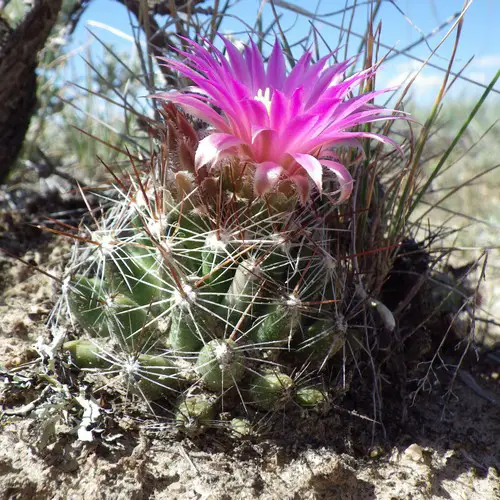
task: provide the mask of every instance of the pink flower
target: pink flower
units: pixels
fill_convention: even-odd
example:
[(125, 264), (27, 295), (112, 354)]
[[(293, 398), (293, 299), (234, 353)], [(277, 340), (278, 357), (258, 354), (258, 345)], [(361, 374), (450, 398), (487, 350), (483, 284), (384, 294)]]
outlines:
[(227, 57), (213, 45), (207, 43), (208, 49), (186, 38), (187, 51), (177, 51), (185, 58), (184, 62), (169, 58), (164, 59), (168, 66), (191, 80), (196, 85), (179, 92), (164, 92), (155, 97), (178, 104), (187, 112), (213, 126), (212, 133), (199, 142), (195, 162), (197, 168), (206, 165), (212, 167), (225, 157), (234, 155), (255, 165), (254, 186), (256, 194), (263, 195), (274, 187), (282, 179), (289, 179), (295, 184), (303, 202), (309, 197), (312, 182), (321, 193), (324, 167), (336, 176), (340, 187), (339, 203), (345, 201), (352, 191), (353, 181), (349, 172), (338, 160), (335, 148), (355, 147), (362, 152), (359, 138), (370, 138), (399, 147), (395, 142), (384, 136), (372, 133), (350, 131), (353, 127), (370, 122), (401, 118), (392, 111), (368, 103), (378, 95), (393, 89), (376, 91), (349, 98), (351, 91), (375, 73), (374, 67), (345, 78), (344, 73), (354, 63), (354, 59), (328, 66), (330, 54), (311, 64), (312, 53), (306, 51), (291, 71), (287, 72), (284, 55), (277, 39), (266, 65), (256, 45), (252, 42), (240, 53), (230, 41), (221, 36), (227, 52)]

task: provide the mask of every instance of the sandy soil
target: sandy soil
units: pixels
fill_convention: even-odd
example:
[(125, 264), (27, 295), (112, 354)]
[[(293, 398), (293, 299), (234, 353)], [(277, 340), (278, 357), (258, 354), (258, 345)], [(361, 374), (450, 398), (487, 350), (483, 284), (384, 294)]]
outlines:
[(31, 380), (24, 380), (18, 368), (24, 363), (36, 363), (38, 356), (33, 344), (51, 341), (45, 325), (56, 291), (54, 280), (36, 270), (42, 269), (56, 275), (61, 268), (67, 248), (60, 240), (43, 235), (34, 229), (27, 237), (26, 227), (17, 220), (2, 220), (3, 246), (31, 265), (0, 256), (0, 365), (19, 375), (17, 380), (0, 371), (0, 402), (5, 410), (0, 421), (0, 499), (222, 499), (337, 499), (425, 499), (429, 498), (486, 500), (500, 498), (500, 392), (498, 386), (498, 363), (486, 356), (471, 370), (457, 378), (453, 394), (443, 412), (443, 389), (437, 380), (433, 393), (418, 398), (403, 425), (399, 414), (393, 416), (385, 439), (380, 431), (376, 442), (372, 442), (372, 425), (342, 410), (315, 420), (276, 439), (233, 440), (213, 429), (203, 437), (190, 439), (164, 431), (123, 412), (100, 416), (101, 433), (96, 431), (93, 442), (78, 441), (71, 408), (58, 408), (56, 403), (42, 412), (44, 396)]

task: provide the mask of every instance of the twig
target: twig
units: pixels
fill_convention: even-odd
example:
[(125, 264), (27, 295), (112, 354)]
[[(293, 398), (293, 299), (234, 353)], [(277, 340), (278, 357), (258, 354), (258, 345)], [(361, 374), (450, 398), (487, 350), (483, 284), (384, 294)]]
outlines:
[(54, 163), (42, 150), (39, 146), (36, 146), (36, 150), (43, 160), (48, 168), (49, 175), (55, 175), (64, 179), (74, 186), (80, 186), (84, 188), (88, 188), (87, 184), (68, 173), (61, 171)]
[(491, 403), (496, 406), (500, 408), (500, 402), (497, 401), (494, 396), (479, 386), (479, 385), (473, 376), (468, 372), (462, 369), (458, 369), (458, 375), (461, 381), (471, 389), (477, 394)]

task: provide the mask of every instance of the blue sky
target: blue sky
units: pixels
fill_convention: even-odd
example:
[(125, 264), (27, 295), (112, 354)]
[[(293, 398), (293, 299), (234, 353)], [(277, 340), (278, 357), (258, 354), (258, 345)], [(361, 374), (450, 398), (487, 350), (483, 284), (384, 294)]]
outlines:
[[(486, 85), (500, 67), (500, 45), (497, 40), (500, 27), (500, 0), (474, 0), (466, 15), (458, 52), (454, 68), (458, 71), (474, 55), (474, 59), (464, 72), (465, 76)], [(388, 0), (383, 3), (377, 19), (382, 22), (382, 42), (387, 46), (401, 50), (416, 41), (459, 11), (464, 4), (463, 0)], [(115, 44), (121, 51), (134, 53), (133, 43), (111, 31), (115, 29), (127, 35), (132, 33), (127, 12), (123, 6), (112, 0), (94, 0), (83, 17), (74, 35), (72, 49), (92, 40), (87, 30), (92, 30), (106, 42)], [(377, 86), (384, 86), (402, 83), (406, 76), (420, 67), (420, 63), (403, 56), (395, 56), (382, 67)], [(247, 30), (239, 18), (253, 24), (262, 0), (242, 0), (230, 10), (235, 17), (224, 22), (221, 32), (239, 32)], [(342, 14), (324, 16), (345, 6), (345, 0), (306, 0), (289, 0), (289, 2), (317, 13), (318, 17), (337, 26), (342, 24)], [(413, 96), (432, 102), (441, 82), (442, 72), (427, 66), (419, 76), (413, 88)], [(307, 19), (283, 10), (278, 6), (277, 11), (282, 14), (281, 23), (291, 40), (297, 40), (309, 33), (310, 25)], [(418, 59), (426, 59), (447, 31), (448, 26), (427, 41), (429, 45), (421, 44), (410, 52)], [(317, 21), (314, 24), (329, 45), (334, 48), (338, 45), (340, 30)], [(455, 37), (453, 33), (432, 59), (433, 64), (446, 67)], [(362, 34), (365, 30), (368, 8), (366, 4), (357, 9), (352, 31)], [(469, 97), (479, 94), (483, 89), (465, 82), (455, 84), (454, 95)], [(265, 27), (274, 19), (269, 5), (264, 5), (262, 13)], [(355, 52), (358, 43), (353, 37), (350, 44), (351, 54)], [(206, 0), (205, 6), (211, 5), (212, 1)], [(388, 51), (383, 48), (381, 56)], [(246, 35), (240, 35), (245, 41)], [(357, 4), (366, 3), (361, 0)], [(500, 84), (496, 87), (500, 92)]]

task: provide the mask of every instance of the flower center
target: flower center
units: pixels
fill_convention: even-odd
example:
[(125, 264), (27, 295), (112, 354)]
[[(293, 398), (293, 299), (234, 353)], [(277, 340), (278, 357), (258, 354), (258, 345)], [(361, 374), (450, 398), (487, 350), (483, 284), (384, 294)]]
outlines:
[(269, 87), (263, 91), (262, 89), (258, 89), (256, 96), (255, 95), (254, 100), (258, 101), (263, 103), (267, 110), (268, 114), (270, 113), (271, 103), (271, 92)]

